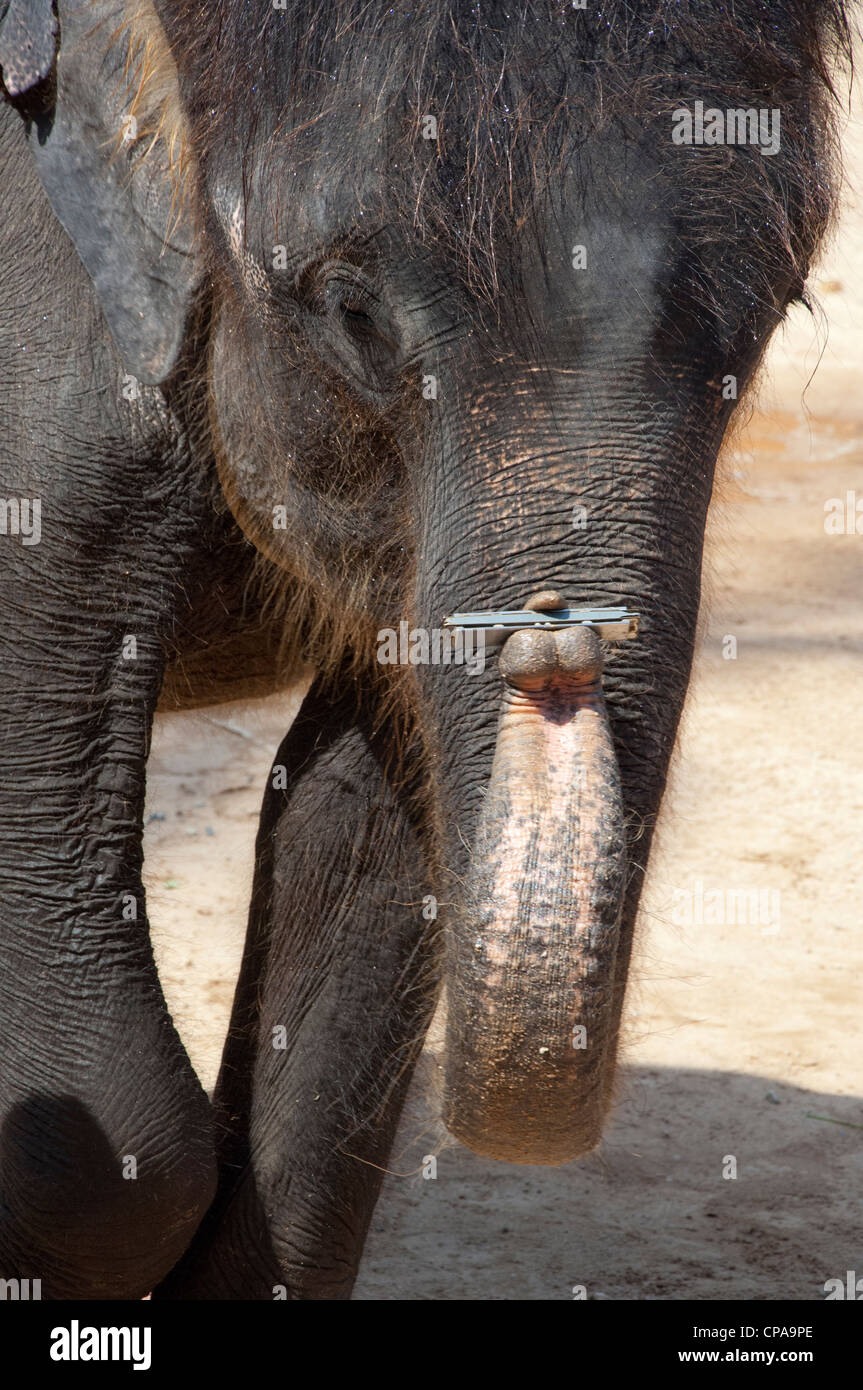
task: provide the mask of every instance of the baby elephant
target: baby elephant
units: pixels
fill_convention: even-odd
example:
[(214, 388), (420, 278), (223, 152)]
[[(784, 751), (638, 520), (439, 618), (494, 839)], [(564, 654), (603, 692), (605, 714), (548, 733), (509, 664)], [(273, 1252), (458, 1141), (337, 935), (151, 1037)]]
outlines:
[[(0, 411), (5, 471), (0, 511), (0, 759), (0, 1278), (41, 1278), (43, 1298), (348, 1299), (406, 1088), (442, 983), (447, 997), (445, 1123), (475, 1152), (519, 1163), (563, 1164), (595, 1147), (609, 1108), (637, 902), (691, 667), (704, 527), (718, 447), (774, 328), (797, 300), (832, 211), (833, 73), (848, 57), (847, 9), (838, 0), (618, 1), (578, 9), (567, 0), (397, 1), (5, 0), (0, 6)], [(308, 670), (312, 681), (264, 788), (247, 944), (216, 1095), (205, 1097), (167, 1011), (151, 952), (141, 872), (145, 773), (154, 712), (280, 690)], [(635, 640), (607, 642), (602, 620), (563, 622), (561, 609), (624, 608)], [(443, 620), (473, 614), (483, 660), (465, 663)], [(487, 615), (517, 613), (511, 637)]]

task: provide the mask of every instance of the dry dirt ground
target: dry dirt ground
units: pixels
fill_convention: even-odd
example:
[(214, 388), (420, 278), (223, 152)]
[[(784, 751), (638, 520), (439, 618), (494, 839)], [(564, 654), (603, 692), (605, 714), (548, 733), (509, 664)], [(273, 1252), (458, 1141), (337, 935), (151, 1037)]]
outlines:
[[(856, 490), (863, 513), (863, 137), (858, 107), (846, 140), (853, 185), (839, 236), (814, 278), (822, 312), (814, 321), (800, 309), (773, 345), (758, 412), (726, 456), (711, 515), (701, 644), (642, 909), (618, 1104), (601, 1151), (587, 1161), (552, 1170), (510, 1166), (478, 1158), (446, 1138), (436, 1118), (437, 1048), (434, 1035), (423, 1058), (396, 1145), (355, 1294), (358, 1300), (571, 1300), (574, 1286), (609, 1299), (820, 1299), (826, 1279), (863, 1269), (863, 1052), (860, 1023), (863, 875), (858, 829), (863, 811), (863, 533), (826, 534), (824, 505)], [(214, 1082), (243, 939), (256, 823), (264, 778), (297, 700), (283, 699), (159, 718), (150, 770), (146, 881), (167, 1000), (206, 1086)], [(437, 1156), (437, 1178), (421, 1176), (427, 1154)]]

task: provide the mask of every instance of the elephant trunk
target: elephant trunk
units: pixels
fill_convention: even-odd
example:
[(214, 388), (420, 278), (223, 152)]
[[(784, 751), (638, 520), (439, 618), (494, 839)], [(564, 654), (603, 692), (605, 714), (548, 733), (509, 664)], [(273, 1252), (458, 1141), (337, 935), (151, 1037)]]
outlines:
[(598, 637), (587, 627), (554, 631), (533, 628), (516, 632), (505, 644), (499, 660), (503, 697), (490, 782), (479, 819), (463, 902), (451, 927), (446, 970), (448, 1003), (445, 1116), (450, 1132), (479, 1154), (519, 1163), (560, 1164), (591, 1150), (600, 1139), (614, 1056), (615, 1007), (614, 972), (626, 875), (622, 798), (618, 768), (601, 687), (602, 656)]

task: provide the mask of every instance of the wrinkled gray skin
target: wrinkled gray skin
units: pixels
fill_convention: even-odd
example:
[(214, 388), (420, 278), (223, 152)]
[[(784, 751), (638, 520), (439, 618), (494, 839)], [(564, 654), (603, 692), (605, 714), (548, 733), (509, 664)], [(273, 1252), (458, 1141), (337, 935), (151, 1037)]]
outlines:
[[(690, 325), (659, 341), (674, 218), (619, 130), (595, 154), (609, 181), (601, 200), (569, 169), (552, 190), (557, 213), (522, 238), (521, 300), (505, 307), (508, 337), (453, 276), (444, 253), (413, 246), (410, 227), (379, 214), (379, 316), (405, 364), (404, 392), (433, 372), (439, 393), (419, 449), (404, 444), (415, 579), (382, 574), (361, 617), (372, 630), (404, 617), (432, 629), (453, 609), (515, 607), (549, 587), (570, 603), (626, 603), (643, 615), (642, 637), (602, 660), (598, 651), (513, 645), (505, 677), (427, 666), (416, 671), (414, 761), (396, 779), (380, 681), (315, 682), (275, 761), (287, 769), (287, 789), (265, 793), (247, 949), (213, 1115), (167, 1012), (150, 949), (141, 876), (141, 822), (150, 728), (167, 670), (171, 700), (187, 705), (276, 687), (275, 634), (245, 590), (256, 547), (286, 569), (318, 576), (320, 603), (356, 602), (338, 578), (350, 541), (309, 523), (316, 477), (305, 476), (291, 411), (319, 389), (310, 366), (289, 382), (279, 377), (280, 325), (263, 311), (248, 272), (281, 239), (292, 267), (321, 258), (355, 212), (350, 189), (318, 199), (315, 162), (290, 185), (291, 216), (274, 236), (269, 200), (252, 192), (244, 209), (245, 265), (229, 232), (243, 184), (236, 150), (226, 149), (204, 172), (206, 275), (180, 218), (160, 258), (171, 193), (159, 150), (131, 177), (105, 153), (124, 110), (92, 46), (74, 55), (81, 22), (65, 4), (58, 74), (48, 6), (31, 6), (29, 49), (7, 27), (1, 57), (13, 104), (0, 105), (0, 416), (6, 497), (42, 498), (42, 543), (2, 536), (2, 768), (0, 772), (0, 1276), (41, 1276), (44, 1297), (185, 1298), (348, 1297), (407, 1082), (433, 1003), (440, 948), (419, 907), (426, 892), (440, 898), (450, 1015), (447, 1104), (450, 1127), (480, 1152), (528, 1162), (564, 1162), (596, 1144), (608, 1104), (635, 909), (690, 667), (699, 595), (702, 536), (716, 454), (732, 407), (718, 387), (726, 362)], [(360, 398), (364, 323), (336, 291), (324, 358)], [(733, 367), (742, 388), (795, 285), (778, 279)], [(212, 305), (213, 422), (228, 513), (199, 426), (207, 314)], [(569, 246), (602, 247), (601, 273), (574, 275)], [(274, 533), (271, 507), (286, 498), (305, 524)], [(588, 1023), (584, 1057), (567, 1043), (577, 1023)], [(172, 43), (180, 6), (159, 6)], [(589, 508), (588, 528), (572, 528), (574, 504)], [(540, 327), (536, 336), (511, 349), (526, 320)], [(127, 372), (142, 384), (133, 400), (122, 394)], [(287, 1028), (287, 1048), (272, 1047), (273, 1027)], [(124, 1155), (136, 1158), (136, 1180), (122, 1177)], [(265, 453), (267, 439), (284, 440), (284, 457)], [(382, 521), (357, 512), (373, 539)]]

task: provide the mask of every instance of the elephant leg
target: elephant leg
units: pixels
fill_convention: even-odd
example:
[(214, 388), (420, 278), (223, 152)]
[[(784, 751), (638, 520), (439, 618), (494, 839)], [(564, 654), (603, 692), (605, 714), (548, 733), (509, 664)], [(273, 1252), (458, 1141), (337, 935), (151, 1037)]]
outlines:
[(181, 628), (191, 592), (209, 581), (205, 539), (216, 527), (212, 477), (192, 454), (189, 392), (145, 386), (128, 375), (109, 338), (84, 267), (46, 202), (17, 112), (0, 101), (0, 188), (9, 195), (0, 220), (0, 437), (3, 451), (0, 548), (0, 1279), (37, 1278), (44, 1299), (140, 1299), (169, 1271), (187, 1245), (215, 1190), (216, 1168), (210, 1107), (167, 1011), (151, 950), (141, 873), (145, 760), (167, 652)]
[(387, 743), (351, 699), (329, 699), (315, 683), (276, 757), (274, 781), (287, 783), (284, 791), (270, 785), (264, 799), (247, 944), (214, 1103), (221, 1135), (219, 1192), (188, 1253), (153, 1296), (168, 1299), (347, 1299), (350, 1295), (404, 1097), (434, 1005), (437, 928), (423, 917), (424, 865), (407, 790), (393, 791), (385, 774)]
[(146, 602), (138, 608), (93, 566), (86, 585), (77, 588), (70, 567), (48, 579), (44, 557), (4, 574), (4, 608), (27, 619), (22, 633), (5, 630), (9, 655), (0, 680), (0, 1277), (41, 1277), (44, 1298), (141, 1298), (181, 1255), (215, 1190), (215, 1163), (209, 1105), (167, 1012), (151, 950), (141, 876), (145, 762), (161, 676), (161, 646)]

